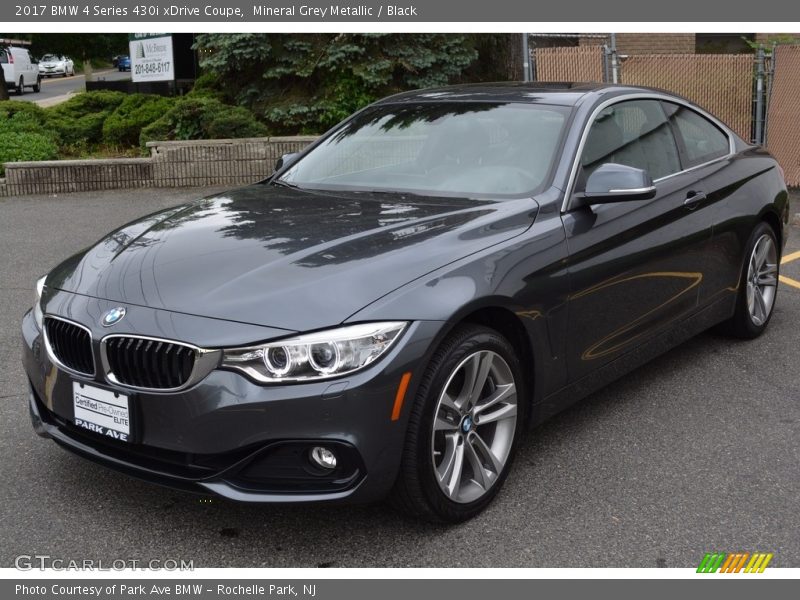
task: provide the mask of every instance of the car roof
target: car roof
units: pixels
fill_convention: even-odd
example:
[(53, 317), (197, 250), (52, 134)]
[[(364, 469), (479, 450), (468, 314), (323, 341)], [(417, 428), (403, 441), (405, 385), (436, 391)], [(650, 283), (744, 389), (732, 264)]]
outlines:
[(584, 96), (613, 92), (620, 94), (629, 93), (653, 92), (664, 93), (664, 91), (645, 87), (603, 83), (579, 82), (500, 82), (496, 83), (465, 84), (410, 91), (397, 94), (380, 100), (375, 104), (395, 103), (434, 102), (438, 101), (451, 102), (507, 102), (536, 103), (569, 106), (575, 106)]

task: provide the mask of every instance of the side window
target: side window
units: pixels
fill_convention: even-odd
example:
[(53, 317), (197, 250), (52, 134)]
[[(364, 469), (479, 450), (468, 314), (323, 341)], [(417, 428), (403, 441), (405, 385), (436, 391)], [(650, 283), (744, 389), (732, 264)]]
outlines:
[(577, 189), (583, 189), (588, 176), (598, 167), (605, 163), (616, 163), (646, 170), (654, 180), (681, 171), (679, 154), (675, 140), (665, 114), (658, 100), (632, 100), (618, 103), (608, 107), (599, 114), (592, 125), (586, 140), (581, 159), (581, 172)]
[(682, 141), (684, 146), (687, 163), (686, 167), (692, 167), (729, 154), (729, 138), (716, 125), (703, 116), (688, 107), (672, 103), (664, 102), (664, 108)]

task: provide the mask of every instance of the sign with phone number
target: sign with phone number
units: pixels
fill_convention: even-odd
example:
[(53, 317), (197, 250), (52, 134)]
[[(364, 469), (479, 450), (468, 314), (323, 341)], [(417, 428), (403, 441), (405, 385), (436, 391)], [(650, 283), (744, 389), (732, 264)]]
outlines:
[(157, 37), (152, 34), (130, 34), (129, 39), (129, 48), (131, 63), (132, 81), (137, 82), (164, 81), (171, 81), (175, 79), (172, 38), (171, 34), (161, 34)]

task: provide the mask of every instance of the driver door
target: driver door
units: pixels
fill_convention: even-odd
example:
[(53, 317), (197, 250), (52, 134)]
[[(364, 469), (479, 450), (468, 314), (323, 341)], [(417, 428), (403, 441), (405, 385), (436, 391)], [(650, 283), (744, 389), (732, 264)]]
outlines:
[(574, 193), (583, 191), (588, 176), (599, 166), (606, 163), (622, 164), (646, 170), (653, 179), (657, 190), (656, 196), (649, 200), (631, 200), (573, 208), (563, 215), (569, 253), (570, 286), (567, 361), (571, 380), (577, 380), (652, 339), (658, 333), (674, 326), (697, 308), (712, 231), (711, 209), (702, 196), (703, 190), (696, 187), (693, 174), (682, 171), (681, 158), (672, 128), (658, 99), (637, 99), (618, 102), (602, 110), (592, 124), (582, 152)]

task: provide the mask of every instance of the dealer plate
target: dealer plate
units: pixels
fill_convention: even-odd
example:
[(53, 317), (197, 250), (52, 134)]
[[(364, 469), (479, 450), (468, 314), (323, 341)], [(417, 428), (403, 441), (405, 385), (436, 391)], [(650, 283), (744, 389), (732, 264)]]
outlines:
[(78, 382), (73, 382), (73, 393), (74, 423), (78, 426), (93, 432), (123, 441), (129, 441), (130, 435), (130, 417), (129, 396)]

